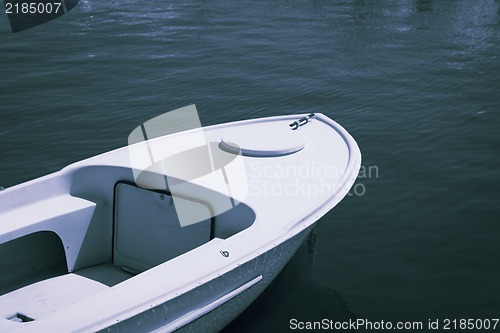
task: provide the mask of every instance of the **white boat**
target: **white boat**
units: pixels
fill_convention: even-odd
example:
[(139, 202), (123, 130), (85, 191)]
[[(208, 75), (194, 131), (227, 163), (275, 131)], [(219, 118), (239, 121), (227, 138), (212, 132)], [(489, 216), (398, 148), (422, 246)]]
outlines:
[(150, 139), (145, 135), (134, 144), (72, 164), (55, 173), (0, 191), (0, 332), (167, 332), (174, 331), (215, 332), (223, 328), (241, 313), (270, 283), (288, 261), (319, 219), (343, 199), (355, 182), (361, 163), (360, 151), (354, 139), (338, 124), (322, 114), (272, 117), (228, 123), (174, 133)]

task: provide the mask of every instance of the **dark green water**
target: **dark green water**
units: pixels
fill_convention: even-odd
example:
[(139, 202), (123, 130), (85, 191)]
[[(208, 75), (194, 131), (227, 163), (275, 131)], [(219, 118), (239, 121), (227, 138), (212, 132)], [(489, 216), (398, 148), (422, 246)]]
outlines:
[(2, 17), (0, 40), (0, 185), (6, 187), (53, 172), (77, 160), (125, 145), (131, 129), (159, 114), (195, 102), (204, 125), (263, 116), (321, 111), (343, 125), (357, 140), (362, 150), (365, 173), (358, 178), (358, 194), (348, 197), (321, 220), (311, 236), (269, 290), (225, 332), (288, 331), (289, 319), (308, 320), (361, 318), (376, 321), (419, 321), (427, 323), (428, 319), (500, 318), (500, 3), (496, 1), (360, 1), (183, 1), (81, 1), (69, 14), (42, 26), (16, 34), (8, 33), (6, 17)]

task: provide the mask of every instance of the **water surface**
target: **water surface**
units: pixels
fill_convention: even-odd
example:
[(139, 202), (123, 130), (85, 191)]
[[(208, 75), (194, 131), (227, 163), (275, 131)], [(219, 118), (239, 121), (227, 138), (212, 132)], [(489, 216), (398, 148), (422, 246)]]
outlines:
[(500, 306), (499, 234), (500, 148), (500, 5), (498, 1), (417, 1), (215, 1), (97, 1), (87, 0), (59, 19), (18, 34), (0, 34), (1, 87), (0, 94), (0, 185), (7, 187), (56, 171), (68, 164), (126, 144), (129, 132), (142, 122), (172, 109), (196, 102), (203, 125), (264, 116), (320, 111), (339, 122), (357, 139), (363, 154), (363, 165), (373, 171), (358, 178), (365, 192), (348, 197), (321, 220), (309, 239), (264, 296), (228, 328), (226, 332), (288, 331), (289, 319), (308, 320), (361, 318), (377, 321), (425, 321), (436, 318), (498, 318)]

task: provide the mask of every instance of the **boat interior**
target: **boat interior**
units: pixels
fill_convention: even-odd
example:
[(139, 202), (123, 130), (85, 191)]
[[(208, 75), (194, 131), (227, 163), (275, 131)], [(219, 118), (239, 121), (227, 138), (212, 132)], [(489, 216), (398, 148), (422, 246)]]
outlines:
[[(10, 221), (16, 228), (0, 229), (0, 328), (36, 320), (101, 291), (105, 290), (161, 264), (218, 239), (226, 239), (250, 227), (255, 222), (255, 212), (243, 203), (233, 204), (232, 208), (221, 213), (213, 214), (210, 203), (190, 197), (176, 198), (193, 211), (209, 211), (205, 220), (189, 225), (181, 225), (173, 201), (173, 195), (167, 190), (152, 190), (137, 186), (130, 168), (114, 166), (85, 166), (66, 172), (71, 174), (71, 183), (69, 193), (62, 191), (43, 200), (35, 198), (36, 188), (26, 196), (33, 196), (31, 204), (18, 206), (16, 214), (0, 214), (3, 224), (11, 216), (15, 216), (16, 221)], [(57, 185), (61, 180), (57, 176), (41, 181), (40, 188)]]

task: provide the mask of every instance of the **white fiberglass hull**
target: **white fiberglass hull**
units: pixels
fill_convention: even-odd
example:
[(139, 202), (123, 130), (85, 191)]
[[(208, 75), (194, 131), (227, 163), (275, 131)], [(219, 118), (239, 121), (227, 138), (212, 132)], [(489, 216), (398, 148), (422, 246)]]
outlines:
[[(0, 332), (87, 332), (106, 331), (117, 332), (218, 331), (240, 314), (269, 284), (285, 265), (318, 220), (344, 198), (357, 177), (361, 161), (360, 151), (354, 139), (339, 125), (323, 115), (273, 117), (211, 126), (200, 131), (186, 131), (152, 139), (75, 163), (55, 173), (0, 192)], [(141, 169), (137, 166), (149, 158), (150, 164)], [(199, 145), (200, 137), (208, 143)]]

